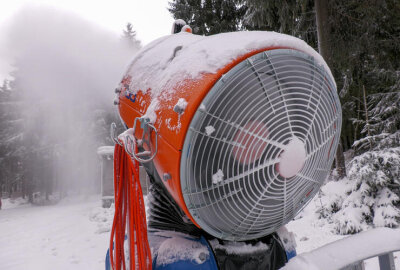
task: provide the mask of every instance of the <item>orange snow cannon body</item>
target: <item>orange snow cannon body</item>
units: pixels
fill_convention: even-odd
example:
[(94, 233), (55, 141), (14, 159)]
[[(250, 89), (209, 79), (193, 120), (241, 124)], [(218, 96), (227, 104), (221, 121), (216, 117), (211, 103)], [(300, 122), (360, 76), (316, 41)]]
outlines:
[[(268, 32), (234, 32), (205, 37), (184, 32), (158, 39), (141, 49), (132, 62), (117, 89), (119, 114), (127, 127), (132, 128), (138, 118), (145, 119), (153, 124), (157, 132), (150, 132), (150, 138), (144, 138), (143, 149), (153, 154), (157, 142), (157, 151), (152, 162), (166, 189), (191, 221), (198, 227), (219, 238), (230, 240), (243, 240), (254, 239), (272, 232), (292, 219), (315, 194), (326, 177), (332, 163), (339, 138), (341, 122), (341, 111), (334, 81), (329, 69), (320, 55), (302, 41), (290, 36)], [(143, 135), (142, 125), (137, 121), (134, 136), (140, 139)]]

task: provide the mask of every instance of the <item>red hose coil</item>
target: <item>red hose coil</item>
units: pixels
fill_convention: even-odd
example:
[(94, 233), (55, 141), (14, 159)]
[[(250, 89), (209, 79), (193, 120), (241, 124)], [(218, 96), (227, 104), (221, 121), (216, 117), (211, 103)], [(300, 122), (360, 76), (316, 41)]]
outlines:
[[(147, 226), (145, 209), (142, 191), (139, 178), (139, 163), (131, 158), (126, 152), (123, 146), (116, 143), (114, 153), (114, 182), (115, 204), (115, 212), (110, 239), (110, 262), (113, 270), (126, 269), (125, 260), (125, 253), (124, 244), (126, 229), (128, 230), (129, 256), (129, 269), (152, 270), (152, 263), (151, 254), (147, 234)], [(135, 143), (135, 151), (137, 151), (137, 147)]]

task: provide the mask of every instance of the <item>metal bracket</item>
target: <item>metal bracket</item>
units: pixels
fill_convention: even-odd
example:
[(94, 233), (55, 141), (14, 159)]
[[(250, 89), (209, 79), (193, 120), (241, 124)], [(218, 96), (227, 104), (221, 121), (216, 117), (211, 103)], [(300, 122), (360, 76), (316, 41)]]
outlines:
[[(133, 158), (137, 161), (141, 163), (146, 163), (152, 161), (156, 155), (158, 150), (158, 133), (156, 128), (150, 122), (150, 118), (145, 118), (137, 117), (134, 121), (134, 125), (132, 130), (133, 131), (126, 135), (123, 143), (119, 140), (115, 134), (116, 124), (112, 123), (110, 128), (111, 138), (115, 144), (119, 144), (119, 145), (124, 147), (126, 152)], [(148, 142), (149, 147), (151, 148), (150, 141), (151, 131), (154, 130), (155, 134), (155, 143), (154, 152), (152, 156), (148, 158), (142, 158), (142, 157), (151, 155), (151, 151), (145, 151), (137, 153), (135, 152), (136, 144), (140, 146), (142, 145), (145, 139), (145, 135), (148, 134), (149, 141)], [(136, 131), (137, 121), (140, 121), (140, 126), (143, 130), (142, 140), (138, 140), (134, 137)]]
[(142, 140), (140, 141), (144, 142), (145, 136), (147, 134), (148, 134), (149, 142), (149, 147), (151, 147), (150, 143), (151, 131), (153, 130), (155, 133), (155, 141), (154, 152), (152, 156), (146, 159), (140, 157), (145, 156), (151, 154), (151, 152), (147, 151), (142, 152), (140, 153), (136, 153), (133, 151), (131, 151), (131, 155), (134, 159), (138, 161), (138, 162), (145, 163), (152, 161), (156, 155), (158, 150), (158, 134), (157, 130), (154, 126), (154, 125), (150, 123), (150, 119), (149, 118), (145, 118), (137, 117), (134, 122), (133, 130), (133, 134), (135, 134), (136, 130), (137, 123), (138, 121), (140, 122), (140, 126), (143, 130)]
[(137, 120), (141, 121), (140, 122), (140, 126), (143, 130), (144, 132), (143, 134), (147, 133), (149, 128), (150, 123), (150, 119), (148, 118), (136, 118), (134, 124), (134, 131), (135, 129)]

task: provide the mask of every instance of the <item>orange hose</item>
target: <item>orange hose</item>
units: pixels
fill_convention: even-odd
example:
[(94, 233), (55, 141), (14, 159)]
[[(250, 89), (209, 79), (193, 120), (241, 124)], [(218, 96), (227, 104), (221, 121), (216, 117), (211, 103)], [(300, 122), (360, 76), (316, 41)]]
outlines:
[[(110, 262), (113, 270), (126, 269), (125, 260), (125, 251), (124, 246), (125, 234), (126, 228), (128, 231), (129, 255), (130, 269), (151, 270), (152, 266), (151, 254), (147, 234), (147, 227), (146, 216), (142, 191), (139, 178), (139, 164), (136, 160), (132, 160), (130, 156), (126, 153), (124, 147), (117, 144), (114, 151), (114, 176), (115, 212), (110, 239)], [(137, 151), (137, 147), (135, 143), (135, 151)]]

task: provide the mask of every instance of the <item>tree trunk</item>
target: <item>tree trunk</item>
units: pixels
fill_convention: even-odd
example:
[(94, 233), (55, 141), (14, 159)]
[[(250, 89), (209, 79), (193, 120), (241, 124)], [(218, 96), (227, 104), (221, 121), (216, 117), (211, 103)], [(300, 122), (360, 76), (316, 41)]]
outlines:
[(316, 23), (317, 27), (318, 44), (318, 48), (319, 52), (324, 58), (328, 65), (331, 67), (332, 57), (331, 59), (330, 38), (330, 28), (328, 20), (328, 0), (315, 0)]
[(339, 142), (336, 154), (335, 163), (337, 171), (339, 178), (342, 178), (346, 176), (345, 160), (343, 150), (342, 143), (340, 140)]
[(30, 184), (28, 184), (27, 193), (28, 191), (28, 201), (29, 203), (33, 203), (33, 190)]
[(368, 109), (367, 103), (366, 96), (365, 86), (363, 84), (363, 100), (365, 112), (365, 117), (367, 132), (367, 134), (370, 138), (371, 134), (369, 126)]
[(363, 100), (365, 112), (365, 119), (367, 131), (368, 138), (370, 147), (369, 150), (371, 151), (373, 147), (372, 145), (372, 141), (370, 128), (369, 123), (368, 111), (368, 107), (366, 97), (366, 92), (364, 84), (363, 87)]
[(358, 138), (358, 130), (359, 122), (358, 122), (360, 119), (361, 103), (361, 95), (360, 90), (358, 94), (357, 105), (357, 122), (355, 126), (354, 135), (354, 137), (353, 141), (356, 141)]
[[(329, 67), (332, 67), (332, 55), (330, 39), (330, 27), (328, 19), (328, 0), (315, 0), (315, 6), (316, 18), (318, 41), (318, 48), (320, 53), (327, 63)], [(344, 157), (342, 145), (342, 140), (340, 139), (336, 154), (336, 166), (338, 174), (340, 179), (346, 177), (345, 159)]]

